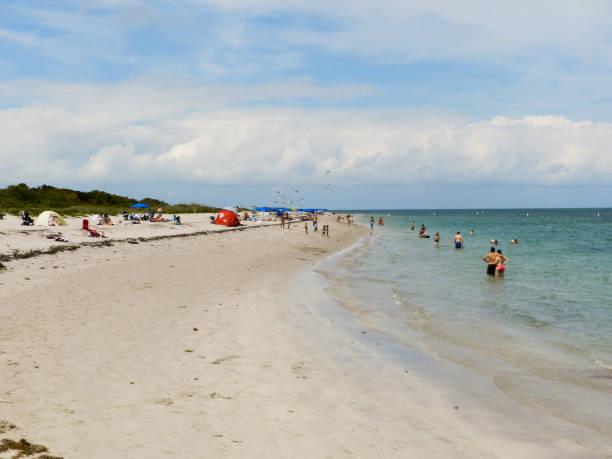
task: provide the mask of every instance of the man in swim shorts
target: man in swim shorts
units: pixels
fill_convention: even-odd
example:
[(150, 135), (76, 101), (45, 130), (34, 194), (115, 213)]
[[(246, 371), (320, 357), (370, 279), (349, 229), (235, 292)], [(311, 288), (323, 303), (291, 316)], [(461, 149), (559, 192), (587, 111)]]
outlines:
[(491, 247), (490, 251), (491, 252), (482, 257), (482, 260), (488, 263), (487, 268), (487, 272), (486, 270), (487, 275), (493, 276), (496, 274), (496, 270), (497, 264), (499, 257), (494, 247)]
[(463, 247), (463, 240), (461, 235), (460, 232), (457, 232), (454, 238), (455, 248), (459, 249)]

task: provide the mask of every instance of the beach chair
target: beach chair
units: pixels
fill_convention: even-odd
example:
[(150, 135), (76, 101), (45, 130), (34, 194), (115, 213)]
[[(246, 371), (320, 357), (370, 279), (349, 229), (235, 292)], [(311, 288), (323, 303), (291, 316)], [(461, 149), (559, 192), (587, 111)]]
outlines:
[(86, 232), (90, 237), (100, 237), (100, 235), (97, 230), (91, 229), (89, 226), (89, 220), (87, 219), (83, 219), (82, 224), (82, 231)]
[(34, 224), (34, 223), (33, 219), (29, 216), (29, 212), (21, 209), (20, 214), (22, 221), (21, 225), (25, 226), (29, 226)]

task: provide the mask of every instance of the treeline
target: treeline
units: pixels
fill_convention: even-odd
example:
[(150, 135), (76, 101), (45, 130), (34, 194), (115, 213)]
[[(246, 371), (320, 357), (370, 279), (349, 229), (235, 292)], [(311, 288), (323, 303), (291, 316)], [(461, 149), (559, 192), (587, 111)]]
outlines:
[(63, 215), (74, 216), (102, 213), (107, 213), (113, 215), (121, 213), (137, 202), (143, 202), (149, 205), (154, 212), (161, 207), (165, 213), (187, 213), (218, 212), (218, 208), (197, 204), (184, 204), (170, 205), (163, 201), (152, 198), (146, 198), (138, 200), (97, 190), (86, 192), (44, 185), (37, 187), (28, 187), (25, 183), (17, 184), (0, 189), (0, 213), (5, 213), (17, 215), (20, 210), (27, 210), (31, 215), (35, 215), (45, 210), (53, 210)]

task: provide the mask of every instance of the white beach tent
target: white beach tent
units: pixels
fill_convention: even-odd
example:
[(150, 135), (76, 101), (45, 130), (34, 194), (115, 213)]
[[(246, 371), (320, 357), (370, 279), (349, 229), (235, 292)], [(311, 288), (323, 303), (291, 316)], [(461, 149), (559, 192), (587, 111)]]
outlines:
[(51, 222), (53, 222), (59, 226), (67, 226), (66, 222), (60, 215), (53, 211), (44, 211), (36, 218), (34, 224), (38, 226), (50, 226)]

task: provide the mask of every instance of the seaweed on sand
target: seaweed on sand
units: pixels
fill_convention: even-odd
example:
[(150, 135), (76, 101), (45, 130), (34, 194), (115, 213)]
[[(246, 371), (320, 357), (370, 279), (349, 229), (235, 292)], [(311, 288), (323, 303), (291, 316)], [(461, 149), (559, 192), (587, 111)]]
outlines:
[[(0, 452), (13, 451), (18, 453), (11, 458), (13, 459), (17, 459), (28, 456), (32, 456), (36, 454), (47, 452), (48, 448), (42, 445), (34, 444), (22, 438), (18, 441), (7, 439), (2, 439), (0, 442)], [(64, 459), (57, 456), (51, 456), (44, 454), (46, 455), (37, 456), (37, 459)]]

